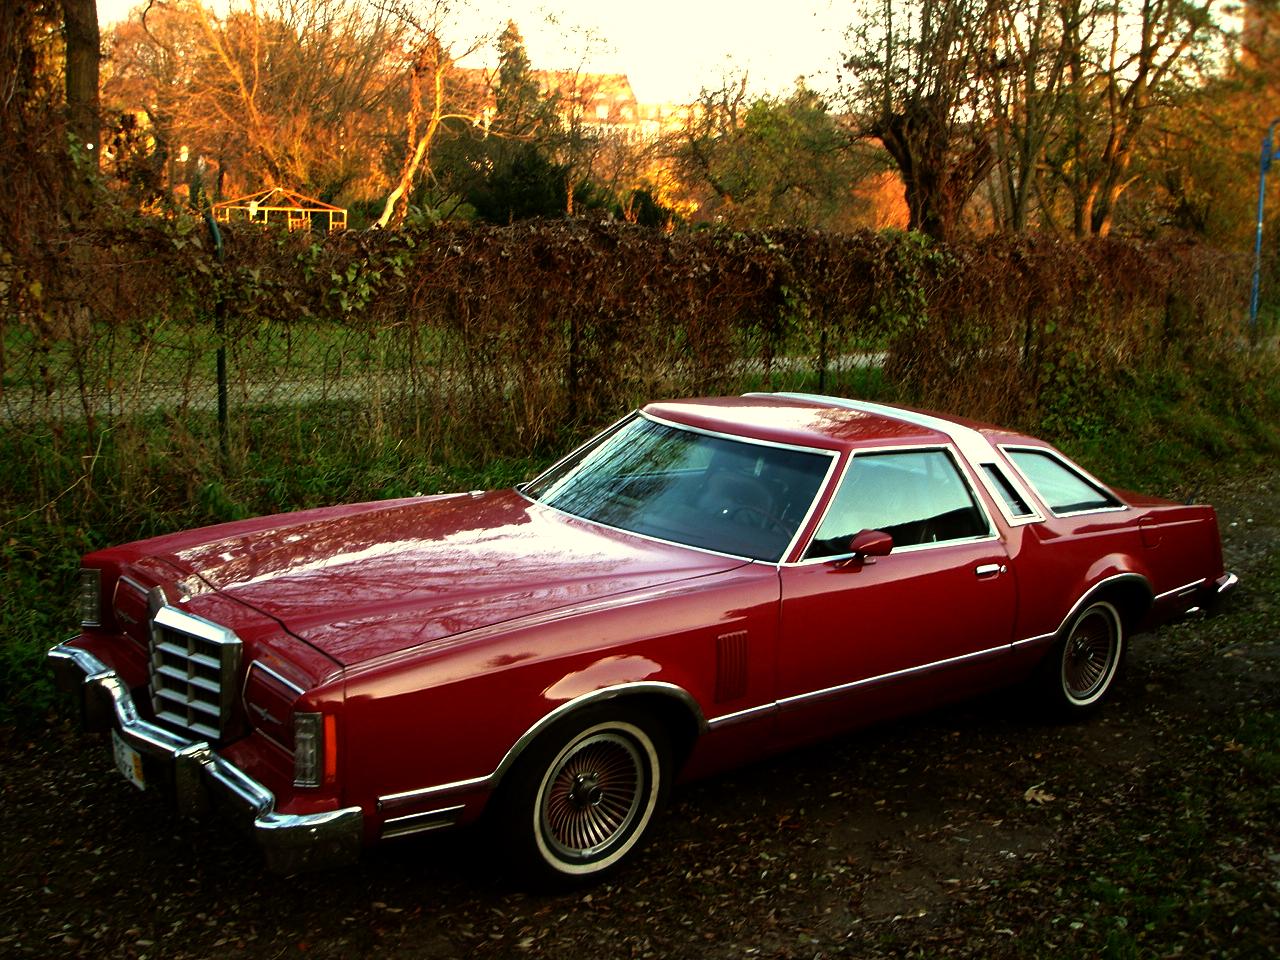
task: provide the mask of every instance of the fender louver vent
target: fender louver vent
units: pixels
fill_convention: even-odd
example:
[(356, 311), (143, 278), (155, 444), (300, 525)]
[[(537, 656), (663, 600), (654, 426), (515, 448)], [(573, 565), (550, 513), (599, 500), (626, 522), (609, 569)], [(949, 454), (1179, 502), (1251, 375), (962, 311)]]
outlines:
[(748, 635), (745, 630), (717, 636), (717, 665), (716, 698), (717, 702), (725, 702), (738, 698), (745, 694), (747, 687), (747, 641)]

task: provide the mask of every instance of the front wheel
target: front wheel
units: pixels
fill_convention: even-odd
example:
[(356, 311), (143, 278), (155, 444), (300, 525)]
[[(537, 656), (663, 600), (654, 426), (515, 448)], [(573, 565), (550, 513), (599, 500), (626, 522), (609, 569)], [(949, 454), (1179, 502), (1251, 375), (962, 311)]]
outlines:
[(1110, 602), (1098, 601), (1089, 605), (1074, 618), (1042, 666), (1040, 685), (1048, 700), (1048, 705), (1060, 716), (1071, 717), (1084, 716), (1096, 709), (1114, 684), (1124, 653), (1124, 635), (1122, 621), (1117, 609)]
[(661, 728), (645, 715), (620, 711), (612, 715), (594, 709), (557, 725), (530, 748), (504, 785), (500, 813), (509, 850), (530, 877), (561, 882), (593, 878), (612, 868), (637, 847), (667, 792), (670, 763), (667, 740)]

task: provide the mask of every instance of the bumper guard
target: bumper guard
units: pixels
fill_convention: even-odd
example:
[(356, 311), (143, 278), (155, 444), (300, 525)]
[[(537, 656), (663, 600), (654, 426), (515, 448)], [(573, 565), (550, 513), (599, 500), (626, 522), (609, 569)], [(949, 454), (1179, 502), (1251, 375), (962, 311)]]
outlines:
[(1209, 601), (1209, 613), (1214, 614), (1221, 612), (1228, 604), (1230, 597), (1238, 586), (1239, 580), (1235, 573), (1227, 572), (1214, 582), (1214, 591)]
[(178, 811), (193, 817), (205, 816), (215, 802), (228, 804), (237, 823), (247, 828), (262, 849), (269, 870), (285, 874), (354, 862), (360, 853), (363, 824), (362, 809), (355, 807), (304, 815), (277, 814), (273, 793), (234, 764), (216, 754), (208, 742), (188, 740), (141, 717), (128, 688), (120, 676), (91, 653), (64, 643), (53, 647), (47, 655), (59, 689), (78, 698), (84, 728), (95, 732), (116, 728), (124, 741), (144, 756), (158, 760), (172, 769)]

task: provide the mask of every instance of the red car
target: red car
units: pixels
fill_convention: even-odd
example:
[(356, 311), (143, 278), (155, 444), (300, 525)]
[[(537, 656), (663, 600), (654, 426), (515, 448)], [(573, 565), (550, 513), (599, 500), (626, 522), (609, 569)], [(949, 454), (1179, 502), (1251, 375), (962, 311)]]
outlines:
[(165, 787), (191, 813), (222, 803), (258, 837), (271, 865), (284, 870), (354, 858), (363, 845), (492, 816), (513, 854), (531, 871), (562, 880), (599, 874), (617, 864), (639, 844), (674, 779), (691, 778), (892, 715), (918, 711), (1003, 685), (1029, 680), (1060, 715), (1087, 715), (1112, 687), (1131, 632), (1213, 605), (1237, 580), (1225, 571), (1214, 509), (1122, 492), (1106, 486), (1045, 443), (1004, 429), (870, 403), (794, 393), (654, 403), (620, 421), (532, 481), (512, 490), (411, 498), (266, 517), (141, 541), (87, 555), (79, 584), (83, 632), (49, 652), (60, 685), (78, 696), (88, 728), (110, 731), (121, 773), (138, 788)]

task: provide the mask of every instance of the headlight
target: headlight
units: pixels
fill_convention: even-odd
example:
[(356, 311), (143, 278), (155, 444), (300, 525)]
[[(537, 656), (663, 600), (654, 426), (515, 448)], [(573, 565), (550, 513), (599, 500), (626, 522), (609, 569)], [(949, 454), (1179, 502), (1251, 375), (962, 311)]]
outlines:
[(318, 787), (336, 778), (336, 720), (334, 716), (318, 713), (294, 713), (294, 723), (295, 787)]
[(78, 600), (80, 616), (81, 626), (99, 626), (101, 622), (101, 571), (97, 569), (80, 569), (79, 574), (79, 585)]

